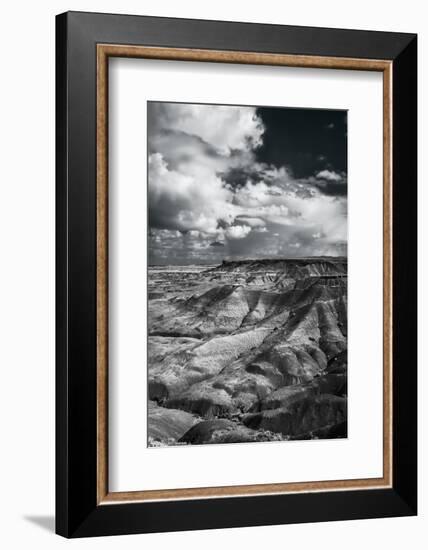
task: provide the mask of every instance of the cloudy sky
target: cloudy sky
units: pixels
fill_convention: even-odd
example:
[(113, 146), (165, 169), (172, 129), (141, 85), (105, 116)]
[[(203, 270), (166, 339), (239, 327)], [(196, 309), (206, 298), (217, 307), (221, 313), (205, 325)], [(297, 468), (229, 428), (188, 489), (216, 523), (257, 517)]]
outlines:
[(149, 102), (148, 108), (149, 264), (214, 264), (226, 259), (347, 255), (347, 114), (343, 111)]

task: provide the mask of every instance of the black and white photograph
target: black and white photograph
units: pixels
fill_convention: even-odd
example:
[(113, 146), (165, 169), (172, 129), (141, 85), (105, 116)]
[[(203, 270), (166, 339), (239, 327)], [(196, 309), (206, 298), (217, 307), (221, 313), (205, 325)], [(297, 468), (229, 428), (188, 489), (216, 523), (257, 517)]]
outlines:
[(428, 76), (428, 21), (421, 1), (395, 2), (292, 2), (211, 2), (166, 0), (67, 2), (4, 2), (0, 38), (4, 41), (1, 125), (4, 134), (0, 192), (1, 266), (1, 456), (0, 549), (62, 550), (75, 539), (75, 550), (220, 550), (259, 550), (282, 542), (298, 549), (362, 550), (379, 542), (386, 550), (421, 549), (428, 530), (428, 476), (420, 475), (427, 448), (427, 426), (428, 294), (423, 287), (428, 278), (426, 156), (421, 140), (428, 125), (428, 109), (420, 109)]
[(347, 438), (347, 110), (161, 102), (149, 101), (147, 105), (148, 203), (148, 447)]

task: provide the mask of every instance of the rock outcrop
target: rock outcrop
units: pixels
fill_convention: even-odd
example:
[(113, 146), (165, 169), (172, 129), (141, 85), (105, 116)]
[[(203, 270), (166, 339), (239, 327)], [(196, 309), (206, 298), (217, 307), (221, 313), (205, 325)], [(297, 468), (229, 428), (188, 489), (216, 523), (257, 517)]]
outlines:
[(157, 405), (157, 404), (149, 400), (148, 411), (148, 437), (152, 445), (166, 445), (174, 443), (182, 437), (194, 424), (199, 422), (199, 419), (193, 415), (180, 410), (166, 409)]

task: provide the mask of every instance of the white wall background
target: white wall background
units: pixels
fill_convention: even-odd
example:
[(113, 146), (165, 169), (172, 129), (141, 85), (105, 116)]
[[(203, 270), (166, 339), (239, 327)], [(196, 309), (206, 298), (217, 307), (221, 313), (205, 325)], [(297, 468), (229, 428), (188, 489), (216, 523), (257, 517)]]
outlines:
[[(424, 469), (420, 468), (420, 515), (416, 518), (361, 521), (108, 538), (68, 541), (53, 535), (54, 487), (54, 15), (67, 10), (79, 10), (301, 25), (413, 32), (419, 33), (419, 65), (420, 99), (425, 92), (428, 24), (423, 3), (418, 0), (397, 1), (393, 0), (359, 0), (355, 2), (307, 0), (290, 4), (273, 0), (254, 3), (247, 0), (204, 2), (197, 0), (154, 0), (136, 1), (92, 0), (88, 2), (69, 0), (28, 2), (16, 1), (3, 4), (0, 20), (1, 62), (0, 99), (0, 366), (2, 375), (0, 391), (0, 545), (4, 548), (59, 548), (70, 544), (77, 548), (137, 548), (144, 545), (158, 549), (227, 548), (239, 546), (254, 549), (269, 545), (303, 549), (312, 547), (349, 550), (380, 545), (389, 549), (425, 549), (428, 529), (428, 483)], [(425, 394), (427, 378), (422, 369), (426, 348), (423, 340), (423, 311), (427, 309), (426, 294), (421, 287), (419, 296), (420, 310), (420, 465), (426, 461), (426, 427), (427, 407), (422, 398)], [(427, 194), (422, 186), (426, 173), (423, 157), (427, 117), (426, 106), (420, 101), (420, 150), (420, 230), (427, 230), (421, 214), (427, 210)], [(426, 277), (425, 258), (420, 258), (420, 282)], [(425, 243), (422, 233), (419, 244), (421, 254)]]

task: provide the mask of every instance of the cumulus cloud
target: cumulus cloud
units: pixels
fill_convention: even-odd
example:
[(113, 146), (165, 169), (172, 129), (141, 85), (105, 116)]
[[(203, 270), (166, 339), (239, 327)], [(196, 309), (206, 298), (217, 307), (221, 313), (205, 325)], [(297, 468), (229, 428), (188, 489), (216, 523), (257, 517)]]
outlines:
[(316, 174), (316, 178), (321, 179), (323, 179), (331, 181), (340, 181), (344, 178), (341, 175), (333, 171), (325, 169), (321, 171)]
[(163, 129), (180, 132), (199, 137), (203, 141), (209, 144), (225, 155), (230, 155), (233, 150), (250, 150), (261, 145), (263, 133), (265, 129), (261, 120), (256, 114), (256, 107), (245, 107), (193, 104), (177, 104), (153, 102), (148, 105), (148, 120), (149, 136), (156, 134)]
[(256, 108), (248, 107), (179, 104), (149, 102), (148, 107), (148, 185), (149, 199), (150, 253), (152, 262), (180, 263), (217, 262), (226, 256), (245, 257), (341, 254), (346, 253), (347, 222), (346, 217), (346, 174), (336, 172), (328, 167), (305, 179), (296, 179), (289, 167), (270, 165), (256, 161), (256, 150), (262, 145), (265, 128)]
[(251, 227), (247, 225), (235, 225), (227, 228), (225, 232), (226, 237), (230, 239), (241, 239), (247, 236), (250, 231), (251, 231)]
[(184, 174), (178, 171), (170, 170), (160, 153), (152, 153), (149, 158), (149, 186), (150, 226), (157, 228), (176, 229), (180, 231), (186, 231), (195, 230), (210, 234), (215, 234), (218, 226), (218, 220), (223, 219), (230, 223), (234, 220), (232, 200), (232, 192), (226, 188), (216, 174), (208, 170), (203, 170), (198, 174)]
[(346, 197), (347, 193), (347, 174), (342, 172), (339, 173), (329, 169), (325, 169), (320, 171), (313, 177), (308, 180), (311, 183), (323, 194), (335, 197), (339, 196)]
[(252, 228), (261, 228), (261, 227), (266, 225), (266, 223), (263, 219), (259, 218), (251, 217), (240, 215), (236, 216), (236, 220), (249, 226)]

